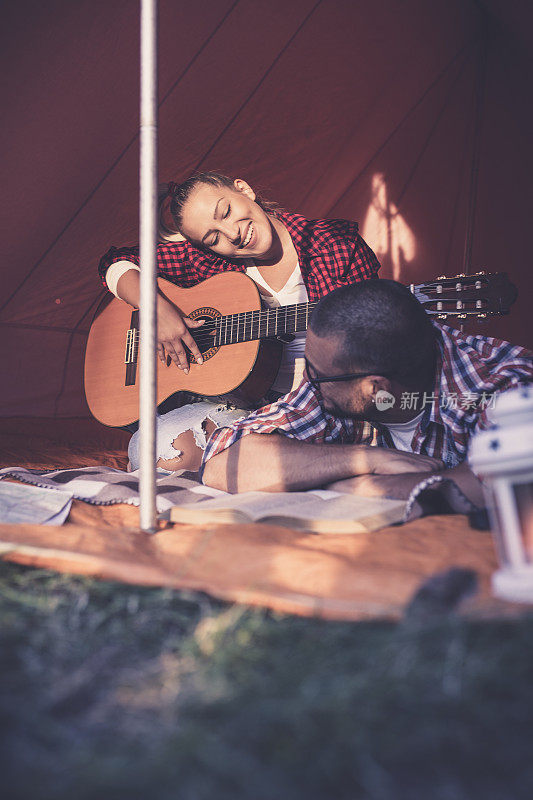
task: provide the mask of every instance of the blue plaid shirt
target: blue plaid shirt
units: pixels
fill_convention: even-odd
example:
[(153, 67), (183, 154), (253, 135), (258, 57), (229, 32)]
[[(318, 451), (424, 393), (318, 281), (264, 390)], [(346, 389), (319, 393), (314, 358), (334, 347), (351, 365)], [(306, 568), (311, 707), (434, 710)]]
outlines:
[[(434, 323), (437, 333), (438, 356), (433, 393), (403, 393), (401, 400), (405, 407), (420, 411), (420, 403), (424, 413), (415, 430), (411, 444), (411, 452), (429, 455), (443, 461), (446, 467), (454, 467), (466, 458), (470, 438), (476, 429), (488, 426), (487, 414), (496, 394), (517, 385), (533, 382), (533, 352), (498, 339), (475, 335), (466, 335), (451, 327)], [(348, 418), (334, 417), (322, 408), (319, 394), (305, 379), (298, 388), (271, 404), (258, 410), (229, 427), (217, 429), (210, 438), (202, 462), (202, 472), (206, 461), (250, 433), (276, 433), (303, 441), (320, 443), (371, 444), (396, 449), (387, 427), (374, 422), (361, 422)]]

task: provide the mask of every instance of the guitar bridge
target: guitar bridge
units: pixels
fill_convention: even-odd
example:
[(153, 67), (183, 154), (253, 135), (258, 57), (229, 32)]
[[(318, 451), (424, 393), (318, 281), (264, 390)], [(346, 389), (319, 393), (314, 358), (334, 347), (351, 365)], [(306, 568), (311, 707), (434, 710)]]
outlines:
[(139, 331), (139, 310), (134, 310), (131, 315), (130, 326), (127, 332), (126, 338), (125, 357), (125, 363), (126, 367), (125, 376), (125, 386), (130, 386), (135, 385), (136, 381), (137, 361), (138, 353)]

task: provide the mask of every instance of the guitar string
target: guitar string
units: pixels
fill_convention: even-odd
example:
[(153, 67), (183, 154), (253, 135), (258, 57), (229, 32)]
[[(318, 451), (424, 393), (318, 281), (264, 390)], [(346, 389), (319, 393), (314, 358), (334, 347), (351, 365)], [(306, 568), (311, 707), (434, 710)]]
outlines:
[[(291, 306), (281, 306), (276, 309), (258, 309), (246, 311), (214, 318), (207, 323), (205, 330), (212, 330), (213, 326), (221, 331), (224, 323), (227, 328), (237, 326), (237, 335), (242, 324), (245, 329), (248, 324), (254, 327), (259, 326), (259, 333), (266, 322), (267, 331), (271, 321), (275, 324), (279, 322), (283, 325), (285, 321), (285, 326), (289, 323), (294, 324), (301, 313), (308, 314), (316, 305), (319, 301), (312, 301), (307, 303), (296, 304)], [(433, 281), (413, 286), (412, 290), (415, 297), (422, 295), (424, 290), (432, 289), (447, 283), (451, 285), (455, 282), (455, 278), (449, 278), (439, 281)], [(453, 302), (458, 296), (446, 297), (444, 293), (432, 298), (428, 302)], [(204, 344), (211, 343), (211, 334), (201, 337), (201, 332), (196, 329), (198, 333), (195, 340)], [(253, 315), (250, 320), (246, 319), (247, 314)], [(288, 333), (285, 329), (282, 333)]]
[[(210, 332), (214, 329), (223, 336), (225, 326), (227, 335), (231, 338), (233, 330), (239, 335), (241, 326), (245, 329), (249, 324), (251, 329), (256, 330), (260, 333), (263, 325), (267, 330), (271, 325), (279, 324), (279, 333), (289, 333), (286, 329), (287, 323), (296, 324), (299, 316), (307, 318), (309, 312), (319, 301), (314, 301), (309, 303), (299, 304), (295, 306), (281, 306), (277, 309), (260, 310), (258, 309), (214, 318), (206, 322), (205, 330)], [(204, 329), (194, 329), (195, 333), (193, 337), (198, 345), (214, 345), (212, 333), (203, 333)], [(139, 339), (139, 329), (135, 329), (135, 339)], [(245, 318), (248, 313), (252, 315), (250, 319)], [(225, 343), (217, 343), (217, 347)], [(252, 339), (257, 338), (252, 335)]]
[[(226, 344), (239, 343), (232, 340), (234, 335), (240, 336), (242, 325), (244, 337), (241, 342), (265, 337), (271, 325), (279, 326), (280, 330), (275, 333), (289, 333), (286, 326), (298, 324), (298, 316), (306, 315), (317, 305), (317, 301), (289, 306), (283, 306), (273, 309), (257, 309), (213, 318), (207, 321), (205, 330), (193, 329), (198, 332), (193, 334), (196, 344), (200, 347), (222, 346)], [(413, 294), (416, 296), (422, 293), (422, 289), (427, 290), (447, 282), (451, 283), (456, 279), (450, 278), (442, 281), (429, 282), (413, 287)], [(431, 302), (454, 302), (454, 298), (442, 294), (431, 299)], [(229, 338), (229, 342), (216, 341), (217, 336)], [(246, 328), (250, 325), (250, 338), (246, 337)], [(136, 343), (140, 334), (137, 328), (135, 334)], [(470, 313), (479, 313), (479, 309), (473, 309)], [(468, 309), (461, 309), (461, 313), (468, 313)], [(252, 315), (250, 319), (246, 318), (248, 314)], [(434, 311), (435, 315), (442, 312)]]
[[(208, 349), (238, 342), (243, 326), (243, 337), (240, 341), (249, 341), (261, 338), (268, 338), (270, 323), (275, 326), (274, 337), (279, 333), (299, 332), (295, 327), (293, 331), (287, 331), (288, 326), (292, 327), (298, 324), (300, 315), (304, 315), (307, 323), (309, 311), (317, 305), (318, 300), (289, 306), (282, 306), (272, 309), (256, 309), (213, 318), (206, 321), (205, 329), (200, 330), (194, 329), (193, 337), (200, 348)], [(456, 278), (445, 278), (440, 281), (436, 280), (413, 286), (412, 291), (415, 297), (419, 297), (426, 291), (447, 284), (452, 285)], [(434, 298), (430, 298), (428, 302), (453, 302), (456, 297), (448, 297), (443, 293)], [(464, 276), (468, 278), (460, 283), (471, 283), (473, 279), (479, 280), (481, 276)], [(442, 309), (439, 311), (429, 310), (429, 314), (451, 313), (451, 310)], [(133, 346), (138, 346), (139, 330), (135, 329)], [(463, 308), (462, 313), (472, 314), (479, 313), (479, 309), (470, 310)], [(216, 341), (218, 335), (221, 341), (223, 334), (225, 339), (230, 338), (229, 342)], [(246, 325), (250, 325), (250, 336), (246, 336)], [(488, 283), (487, 276), (482, 276), (483, 283)], [(237, 336), (237, 342), (233, 342), (234, 332)], [(301, 330), (306, 330), (307, 325)], [(250, 319), (246, 318), (250, 314)]]

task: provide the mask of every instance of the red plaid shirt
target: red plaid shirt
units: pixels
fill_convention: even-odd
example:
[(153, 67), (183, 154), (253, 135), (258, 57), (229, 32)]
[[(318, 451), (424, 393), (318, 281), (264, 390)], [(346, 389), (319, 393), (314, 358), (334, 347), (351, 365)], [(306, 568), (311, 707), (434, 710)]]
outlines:
[[(430, 455), (443, 461), (446, 467), (454, 467), (466, 458), (470, 437), (478, 427), (488, 427), (487, 412), (496, 394), (517, 385), (533, 382), (533, 353), (525, 349), (494, 338), (466, 335), (450, 327), (434, 323), (437, 330), (438, 357), (434, 389), (424, 397), (419, 393), (407, 393), (406, 402), (412, 402), (411, 394), (418, 394), (424, 413), (415, 431), (411, 445), (411, 452)], [(275, 402), (234, 423), (231, 427), (217, 429), (210, 438), (202, 461), (202, 471), (206, 461), (250, 433), (278, 433), (291, 438), (317, 443), (374, 444), (395, 449), (395, 445), (386, 426), (344, 418), (334, 417), (322, 408), (319, 394), (306, 380), (298, 388)]]
[[(299, 215), (276, 211), (276, 215), (284, 224), (290, 233), (298, 255), (302, 275), (310, 301), (318, 300), (337, 287), (377, 276), (380, 265), (375, 255), (359, 234), (357, 223), (345, 220), (308, 220)], [(161, 243), (157, 244), (158, 275), (184, 288), (193, 286), (217, 273), (224, 271), (246, 272), (246, 265), (242, 262), (225, 260), (207, 251), (200, 250), (186, 240), (174, 243)], [(99, 265), (99, 274), (105, 287), (105, 275), (110, 265), (121, 260), (127, 260), (139, 266), (139, 247), (112, 248), (102, 258)]]

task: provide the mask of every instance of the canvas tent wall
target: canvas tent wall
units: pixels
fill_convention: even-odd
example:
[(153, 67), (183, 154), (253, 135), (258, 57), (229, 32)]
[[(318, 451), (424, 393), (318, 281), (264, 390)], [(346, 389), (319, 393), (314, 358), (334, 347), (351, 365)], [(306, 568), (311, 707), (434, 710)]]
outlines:
[[(194, 3), (160, 0), (160, 177), (177, 180), (197, 169), (214, 169), (241, 176), (289, 209), (311, 216), (355, 218), (383, 263), (382, 274), (408, 283), (462, 270), (479, 69), (484, 47), (487, 54), (472, 267), (507, 271), (521, 293), (509, 317), (478, 325), (475, 329), (533, 347), (529, 301), (532, 285), (529, 255), (532, 108), (528, 99), (532, 65), (530, 53), (532, 12), (526, 2), (443, 0), (385, 0), (379, 3), (342, 0), (199, 0)], [(95, 273), (99, 257), (111, 245), (137, 241), (138, 197), (138, 3), (132, 0), (10, 1), (3, 4), (2, 36), (3, 74), (2, 286), (0, 308), (2, 386), (0, 412), (1, 416), (88, 416), (82, 382), (84, 346), (91, 316), (102, 290)]]

